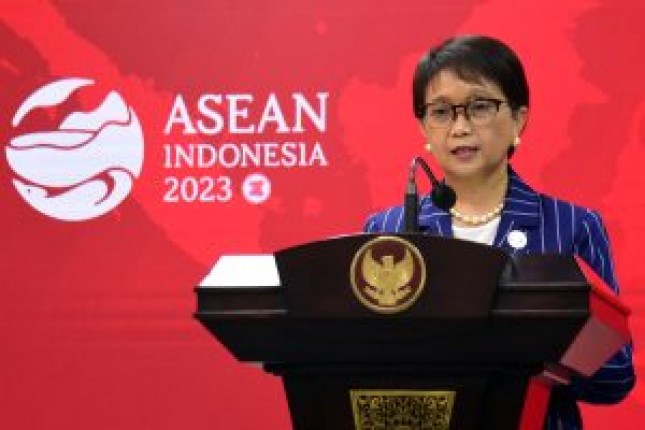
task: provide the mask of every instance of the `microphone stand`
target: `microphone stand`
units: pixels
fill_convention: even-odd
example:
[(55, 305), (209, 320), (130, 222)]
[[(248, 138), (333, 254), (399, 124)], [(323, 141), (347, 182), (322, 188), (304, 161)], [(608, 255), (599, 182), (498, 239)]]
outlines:
[(439, 182), (433, 173), (425, 160), (421, 157), (415, 157), (410, 166), (408, 180), (404, 197), (404, 233), (415, 233), (419, 232), (419, 223), (418, 216), (419, 212), (418, 197), (418, 191), (415, 178), (417, 165), (421, 166), (432, 184), (431, 198), (435, 206), (446, 211), (453, 207), (456, 201), (456, 195), (453, 189), (443, 182)]

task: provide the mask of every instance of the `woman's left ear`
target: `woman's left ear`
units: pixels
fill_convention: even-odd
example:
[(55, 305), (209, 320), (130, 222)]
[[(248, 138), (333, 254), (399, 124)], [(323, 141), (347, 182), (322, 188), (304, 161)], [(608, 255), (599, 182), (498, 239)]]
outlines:
[(521, 106), (516, 110), (514, 114), (514, 118), (516, 125), (516, 133), (518, 137), (521, 134), (526, 125), (528, 118), (528, 108), (525, 106)]

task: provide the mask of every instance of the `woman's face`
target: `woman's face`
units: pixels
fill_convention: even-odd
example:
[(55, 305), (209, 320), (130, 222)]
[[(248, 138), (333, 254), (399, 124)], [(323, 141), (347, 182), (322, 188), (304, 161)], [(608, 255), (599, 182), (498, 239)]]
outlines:
[[(508, 163), (507, 150), (519, 135), (525, 123), (527, 108), (521, 107), (514, 116), (501, 90), (496, 84), (484, 79), (478, 82), (468, 82), (461, 79), (452, 71), (445, 70), (439, 72), (429, 83), (426, 90), (426, 103), (433, 103), (426, 109), (426, 115), (420, 124), (427, 141), (431, 146), (431, 152), (444, 172), (447, 180), (472, 179), (482, 178), (492, 174), (505, 172)], [(465, 108), (459, 108), (457, 118), (448, 120), (442, 127), (429, 119), (429, 115), (439, 116), (448, 112), (452, 105), (463, 105), (473, 101), (494, 99), (503, 101), (496, 112), (494, 107), (490, 118), (482, 121), (479, 112), (484, 112), (477, 103), (471, 105), (471, 119), (466, 119)]]

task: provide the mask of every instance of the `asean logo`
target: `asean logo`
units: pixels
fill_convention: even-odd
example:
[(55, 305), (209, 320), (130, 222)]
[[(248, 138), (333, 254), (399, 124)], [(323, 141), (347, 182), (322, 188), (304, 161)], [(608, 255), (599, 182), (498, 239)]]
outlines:
[[(6, 148), (7, 161), (15, 175), (13, 183), (20, 196), (36, 210), (52, 218), (67, 221), (81, 221), (101, 216), (118, 206), (130, 193), (134, 180), (141, 172), (143, 161), (143, 132), (136, 114), (116, 91), (110, 91), (95, 110), (88, 112), (72, 112), (66, 115), (56, 130), (33, 131), (13, 137)], [(82, 78), (65, 78), (42, 86), (25, 99), (13, 116), (12, 127), (17, 127), (30, 112), (40, 108), (50, 108), (61, 104), (80, 88), (94, 84), (94, 80)]]
[(355, 255), (350, 270), (350, 279), (354, 293), (360, 302), (368, 308), (379, 313), (389, 314), (402, 312), (414, 304), (419, 297), (425, 286), (426, 278), (426, 268), (424, 260), (418, 249), (412, 244), (401, 238), (393, 236), (380, 236), (364, 244)]

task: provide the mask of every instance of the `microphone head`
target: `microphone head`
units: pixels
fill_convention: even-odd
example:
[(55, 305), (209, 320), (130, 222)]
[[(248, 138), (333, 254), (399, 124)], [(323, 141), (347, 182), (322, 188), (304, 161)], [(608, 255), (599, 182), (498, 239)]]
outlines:
[(457, 198), (455, 191), (449, 186), (442, 182), (433, 187), (431, 194), (431, 199), (435, 206), (443, 210), (448, 211), (455, 205)]

